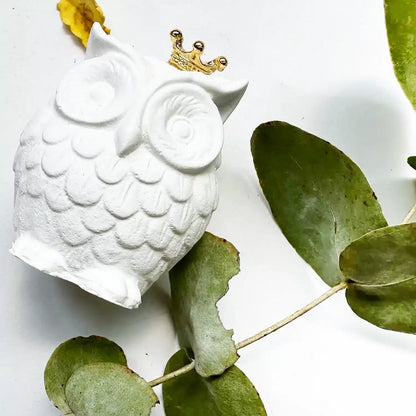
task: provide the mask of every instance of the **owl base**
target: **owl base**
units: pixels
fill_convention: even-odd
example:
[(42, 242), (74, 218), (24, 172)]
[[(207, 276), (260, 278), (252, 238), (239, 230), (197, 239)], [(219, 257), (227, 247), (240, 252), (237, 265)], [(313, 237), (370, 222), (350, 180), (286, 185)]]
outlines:
[(23, 234), (17, 238), (10, 250), (11, 254), (33, 267), (49, 275), (63, 279), (75, 284), (84, 290), (92, 294), (100, 297), (110, 302), (129, 309), (137, 308), (141, 302), (141, 294), (138, 285), (138, 280), (136, 276), (131, 276), (124, 273), (119, 270), (106, 268), (92, 268), (76, 271), (69, 270), (63, 257), (58, 253), (35, 238), (28, 234)]

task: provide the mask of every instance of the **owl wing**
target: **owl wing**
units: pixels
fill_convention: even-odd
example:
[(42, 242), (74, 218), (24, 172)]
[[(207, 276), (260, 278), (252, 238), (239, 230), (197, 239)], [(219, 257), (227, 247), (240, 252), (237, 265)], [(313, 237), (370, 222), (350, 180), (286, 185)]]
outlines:
[(167, 165), (143, 145), (124, 159), (115, 154), (113, 137), (108, 137), (104, 130), (75, 126), (52, 114), (45, 123), (39, 118), (36, 127), (30, 127), (22, 137), (22, 143), (15, 157), (16, 187), (16, 221), (19, 230), (30, 229), (47, 235), (39, 238), (52, 243), (65, 257), (68, 266), (73, 269), (92, 266), (97, 262), (103, 265), (116, 265), (128, 273), (139, 276), (141, 293), (163, 273), (171, 268), (191, 248), (204, 232), (217, 201), (217, 187), (214, 167), (196, 175), (182, 173)]
[[(49, 109), (40, 112), (31, 120), (25, 128), (20, 138), (20, 143), (16, 153), (13, 167), (15, 174), (15, 227), (20, 234), (30, 230), (36, 234), (42, 229), (46, 234), (52, 221), (50, 209), (46, 202), (50, 200), (57, 211), (63, 211), (70, 208), (72, 204), (62, 190), (62, 175), (68, 167), (69, 159), (71, 153), (61, 152), (68, 143), (66, 126), (58, 126), (50, 121), (55, 117)], [(44, 235), (34, 235), (41, 240), (47, 240)], [(57, 130), (56, 134), (51, 132), (51, 128)]]
[(196, 175), (189, 175), (178, 171), (164, 163), (153, 152), (143, 144), (135, 153), (125, 161), (129, 164), (129, 173), (116, 187), (107, 189), (104, 196), (104, 207), (117, 219), (114, 231), (115, 239), (120, 248), (130, 252), (128, 256), (131, 270), (143, 278), (141, 289), (143, 291), (162, 274), (171, 268), (198, 240), (205, 230), (212, 212), (216, 208), (217, 196), (217, 184), (214, 170)]

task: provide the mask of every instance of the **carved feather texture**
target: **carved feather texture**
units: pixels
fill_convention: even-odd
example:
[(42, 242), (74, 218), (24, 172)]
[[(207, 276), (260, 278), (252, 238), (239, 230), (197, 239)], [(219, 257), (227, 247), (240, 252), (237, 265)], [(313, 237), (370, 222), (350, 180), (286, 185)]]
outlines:
[(105, 299), (128, 308), (137, 307), (144, 292), (161, 276), (171, 269), (201, 237), (217, 204), (218, 194), (216, 176), (223, 140), (223, 119), (227, 118), (245, 90), (246, 83), (235, 85), (227, 81), (202, 78), (197, 74), (184, 74), (161, 61), (136, 55), (128, 46), (101, 32), (100, 26), (94, 25), (87, 50), (87, 59), (71, 69), (61, 82), (52, 101), (35, 116), (22, 133), (14, 162), (15, 180), (15, 224), (17, 236), (11, 252), (34, 267), (77, 284), (82, 288)]
[[(48, 111), (49, 117), (45, 119), (42, 131), (36, 134), (35, 129), (27, 131), (16, 155), (14, 166), (16, 177), (16, 201), (15, 224), (20, 233), (31, 232), (40, 242), (50, 244), (62, 257), (62, 267), (74, 277), (69, 278), (93, 293), (100, 293), (100, 289), (89, 288), (86, 280), (79, 280), (87, 269), (98, 270), (110, 267), (136, 279), (138, 287), (142, 292), (179, 260), (203, 234), (216, 203), (217, 193), (214, 167), (195, 175), (183, 173), (168, 165), (143, 143), (136, 151), (124, 158), (120, 158), (114, 151), (114, 137), (98, 128), (84, 130), (82, 126), (67, 126), (65, 121), (60, 121), (55, 111)], [(129, 305), (122, 296), (119, 303), (129, 307), (135, 305)], [(120, 290), (125, 290), (126, 283)]]

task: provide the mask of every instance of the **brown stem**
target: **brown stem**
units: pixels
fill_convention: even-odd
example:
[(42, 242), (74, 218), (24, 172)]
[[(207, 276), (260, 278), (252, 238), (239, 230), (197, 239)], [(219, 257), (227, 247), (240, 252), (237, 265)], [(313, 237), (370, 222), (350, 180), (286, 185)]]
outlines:
[(236, 345), (237, 349), (238, 350), (247, 346), (259, 340), (272, 333), (303, 315), (333, 295), (341, 290), (345, 289), (347, 286), (346, 282), (343, 281), (338, 284), (330, 289), (319, 297), (297, 311), (282, 320), (260, 332), (255, 335), (244, 340), (240, 342)]
[[(321, 303), (341, 290), (345, 289), (348, 285), (344, 280), (330, 289), (319, 297), (302, 308), (287, 317), (262, 331), (236, 344), (236, 349), (239, 350), (263, 338), (279, 329), (303, 315)], [(193, 360), (191, 363), (175, 371), (153, 380), (149, 383), (151, 387), (154, 387), (179, 376), (187, 373), (195, 368), (195, 363)], [(416, 203), (403, 220), (401, 224), (407, 224), (416, 213)]]
[[(282, 320), (260, 332), (259, 333), (240, 342), (236, 346), (237, 350), (245, 347), (265, 337), (298, 318), (341, 290), (345, 289), (347, 287), (347, 283), (343, 281), (331, 288), (329, 290), (319, 297), (294, 313)], [(167, 381), (189, 372), (195, 368), (195, 363), (194, 361), (189, 364), (171, 373), (165, 375), (149, 382), (150, 386), (154, 387)]]
[(401, 224), (405, 224), (409, 223), (412, 218), (416, 212), (416, 203), (408, 213), (404, 219), (401, 223)]
[(186, 373), (190, 371), (195, 368), (195, 361), (192, 361), (191, 363), (175, 371), (160, 377), (149, 382), (150, 387), (154, 387), (167, 381), (177, 377)]

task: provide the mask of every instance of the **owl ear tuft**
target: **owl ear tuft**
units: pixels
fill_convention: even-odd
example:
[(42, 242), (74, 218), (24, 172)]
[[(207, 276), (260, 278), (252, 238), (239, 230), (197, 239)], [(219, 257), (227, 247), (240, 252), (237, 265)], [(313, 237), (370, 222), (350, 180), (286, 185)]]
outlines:
[(240, 81), (232, 81), (217, 77), (211, 77), (198, 73), (194, 73), (194, 82), (203, 88), (211, 97), (213, 101), (217, 106), (221, 115), (223, 122), (225, 122), (238, 104), (247, 89), (248, 81), (244, 80)]
[(100, 56), (112, 51), (116, 51), (124, 53), (130, 56), (132, 52), (132, 48), (129, 46), (124, 44), (119, 41), (114, 37), (105, 33), (101, 26), (98, 22), (95, 22), (92, 27), (90, 33), (87, 46), (86, 53), (86, 59), (88, 59)]

